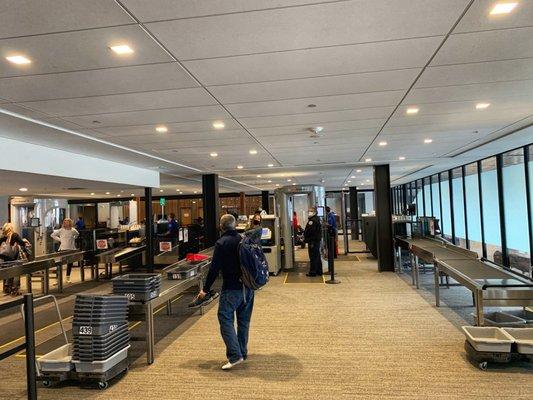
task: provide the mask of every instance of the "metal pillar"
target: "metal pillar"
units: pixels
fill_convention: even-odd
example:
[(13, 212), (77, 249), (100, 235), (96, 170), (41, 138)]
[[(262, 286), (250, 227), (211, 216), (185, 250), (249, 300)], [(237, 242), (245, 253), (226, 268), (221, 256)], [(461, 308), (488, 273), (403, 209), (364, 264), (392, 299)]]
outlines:
[(378, 165), (374, 166), (374, 193), (376, 217), (378, 268), (380, 272), (389, 271), (394, 271), (393, 241), (391, 203), (390, 190), (390, 175), (389, 164), (385, 165)]
[(349, 187), (349, 193), (350, 213), (352, 222), (351, 223), (351, 236), (352, 240), (359, 240), (359, 225), (357, 221), (359, 215), (358, 210), (357, 187)]
[(153, 243), (154, 223), (153, 219), (152, 198), (152, 188), (145, 188), (145, 210), (146, 230), (145, 228), (147, 245), (146, 252), (146, 266), (148, 271), (153, 272), (154, 264), (154, 254)]
[(202, 175), (202, 184), (203, 206), (204, 217), (205, 235), (205, 244), (206, 248), (213, 246), (218, 238), (219, 212), (219, 199), (218, 176), (217, 174)]
[(269, 203), (269, 191), (267, 190), (261, 192), (262, 204), (262, 209), (268, 214), (270, 214)]

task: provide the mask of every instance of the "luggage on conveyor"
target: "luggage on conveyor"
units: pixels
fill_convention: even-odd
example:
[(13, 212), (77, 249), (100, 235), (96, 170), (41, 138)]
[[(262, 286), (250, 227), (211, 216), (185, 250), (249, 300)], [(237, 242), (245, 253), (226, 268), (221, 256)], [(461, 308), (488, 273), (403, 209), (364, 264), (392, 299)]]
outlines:
[(113, 294), (122, 295), (131, 301), (147, 301), (159, 296), (161, 285), (161, 274), (126, 274), (112, 279), (113, 289)]

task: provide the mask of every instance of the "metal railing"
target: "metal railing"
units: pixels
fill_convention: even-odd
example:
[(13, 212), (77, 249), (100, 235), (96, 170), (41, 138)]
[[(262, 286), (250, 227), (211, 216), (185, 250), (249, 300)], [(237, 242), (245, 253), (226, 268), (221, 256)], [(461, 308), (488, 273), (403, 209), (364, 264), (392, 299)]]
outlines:
[(16, 307), (24, 306), (24, 314), (25, 342), (4, 352), (0, 353), (0, 361), (9, 357), (22, 351), (26, 351), (26, 368), (27, 396), (28, 400), (37, 400), (36, 377), (35, 335), (34, 322), (34, 309), (33, 294), (29, 293), (20, 298), (4, 304), (0, 304), (0, 312)]

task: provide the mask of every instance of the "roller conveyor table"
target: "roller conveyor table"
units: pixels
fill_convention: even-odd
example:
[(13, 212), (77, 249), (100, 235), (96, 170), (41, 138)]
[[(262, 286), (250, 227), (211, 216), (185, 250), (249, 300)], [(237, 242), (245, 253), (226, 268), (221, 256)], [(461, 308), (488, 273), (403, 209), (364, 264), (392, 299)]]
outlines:
[[(105, 251), (96, 255), (97, 260), (98, 259), (99, 263), (103, 263), (105, 267), (105, 274), (107, 278), (111, 278), (112, 274), (112, 266), (115, 262), (119, 264), (119, 274), (123, 273), (122, 272), (122, 267), (124, 263), (133, 259), (137, 257), (141, 258), (140, 264), (142, 264), (142, 258), (144, 255), (146, 249), (146, 245), (135, 247), (129, 247), (117, 248)], [(99, 279), (98, 268), (97, 266), (96, 279)]]

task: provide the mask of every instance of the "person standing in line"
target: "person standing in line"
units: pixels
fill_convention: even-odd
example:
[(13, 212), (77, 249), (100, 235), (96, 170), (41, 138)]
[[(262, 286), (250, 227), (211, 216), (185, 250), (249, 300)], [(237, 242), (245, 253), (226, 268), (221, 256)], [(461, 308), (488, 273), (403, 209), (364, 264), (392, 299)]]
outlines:
[(308, 246), (308, 251), (310, 262), (310, 269), (306, 276), (311, 277), (322, 275), (322, 264), (320, 252), (320, 246), (322, 238), (322, 228), (320, 219), (317, 215), (317, 209), (314, 207), (310, 207), (308, 213), (308, 221), (304, 231), (304, 239)]
[[(2, 230), (2, 236), (0, 239), (0, 260), (4, 262), (15, 261), (21, 259), (28, 258), (30, 255), (30, 244), (26, 239), (22, 239), (19, 234), (15, 232), (14, 225), (8, 222), (3, 225)], [(20, 277), (10, 278), (3, 281), (3, 292), (15, 296), (21, 295), (20, 288)]]
[[(213, 297), (212, 286), (219, 273), (222, 272), (222, 289), (220, 295), (218, 314), (221, 335), (226, 346), (226, 354), (228, 362), (222, 366), (222, 370), (228, 370), (246, 360), (248, 352), (247, 346), (248, 342), (250, 322), (254, 303), (254, 291), (244, 285), (241, 279), (242, 274), (239, 256), (239, 245), (241, 241), (241, 236), (236, 230), (236, 220), (231, 214), (224, 214), (220, 220), (220, 227), (222, 235), (215, 245), (212, 261), (203, 290), (197, 295), (197, 302), (207, 302), (207, 297)], [(235, 316), (237, 320), (237, 332), (234, 325)]]
[[(56, 230), (51, 234), (51, 238), (55, 241), (60, 243), (59, 251), (76, 250), (76, 240), (79, 235), (78, 231), (73, 227), (73, 221), (69, 218), (65, 218), (60, 229)], [(71, 283), (71, 274), (73, 263), (67, 263), (67, 283)]]
[(336, 218), (336, 214), (331, 209), (328, 205), (326, 208), (328, 232), (330, 236), (334, 238), (334, 247), (333, 251), (335, 259), (337, 257), (338, 241), (338, 230)]
[(75, 227), (78, 231), (81, 230), (85, 229), (85, 223), (82, 216), (79, 216), (78, 219), (75, 224)]

